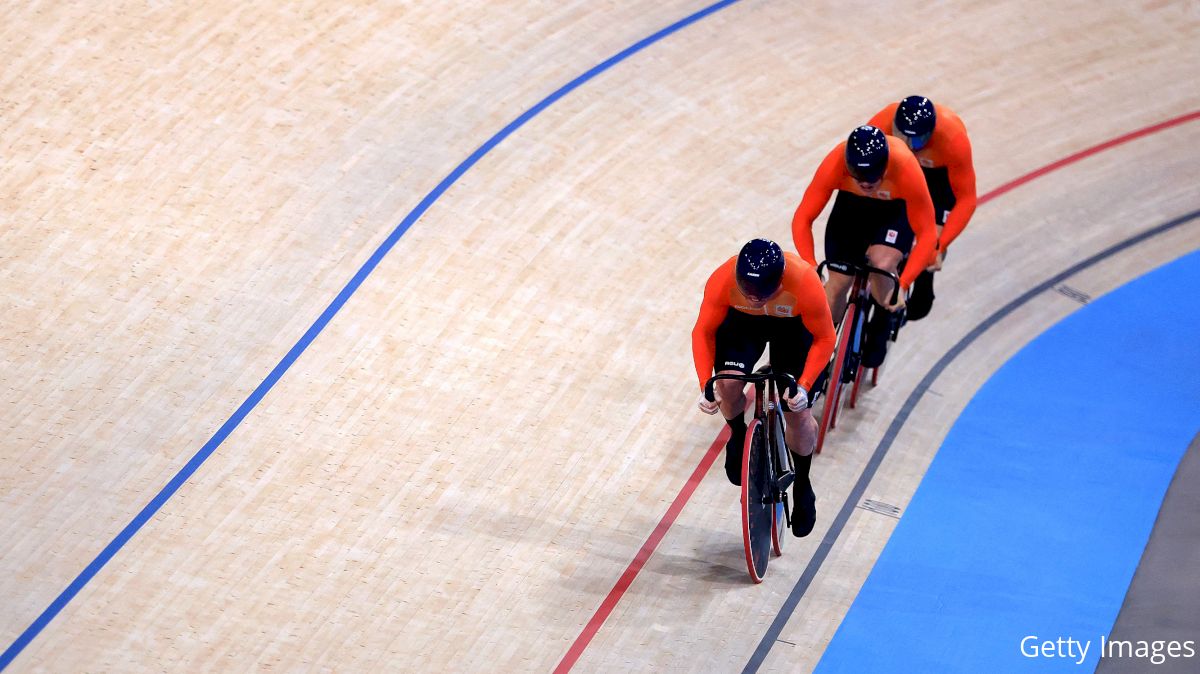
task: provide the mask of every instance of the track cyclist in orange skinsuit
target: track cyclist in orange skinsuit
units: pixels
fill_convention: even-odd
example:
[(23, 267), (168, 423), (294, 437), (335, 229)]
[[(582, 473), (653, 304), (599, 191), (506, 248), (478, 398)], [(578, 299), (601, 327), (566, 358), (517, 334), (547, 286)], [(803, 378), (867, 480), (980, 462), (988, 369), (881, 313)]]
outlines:
[[(801, 257), (811, 264), (816, 264), (812, 225), (836, 189), (838, 194), (828, 219), (824, 242), (826, 260), (860, 264), (866, 259), (872, 266), (895, 273), (905, 256), (910, 255), (899, 280), (906, 290), (921, 271), (934, 262), (937, 237), (932, 203), (917, 159), (902, 140), (887, 135), (874, 126), (860, 126), (852, 131), (846, 141), (833, 148), (820, 164), (793, 217), (792, 228), (794, 242)], [(879, 274), (871, 277), (871, 292), (876, 304), (887, 311), (874, 311), (867, 342), (877, 348), (877, 363), (864, 347), (863, 366), (876, 368), (882, 361), (887, 339), (870, 339), (870, 333), (882, 334), (905, 304), (903, 292), (894, 306), (889, 303), (893, 281)], [(845, 311), (852, 276), (831, 270), (825, 290), (835, 323), (840, 323)]]
[(796, 396), (784, 399), (785, 440), (792, 454), (796, 472), (794, 499), (797, 508), (792, 521), (794, 536), (808, 536), (815, 524), (815, 495), (808, 477), (818, 428), (810, 409), (812, 384), (828, 362), (834, 348), (835, 334), (822, 284), (811, 265), (792, 253), (784, 253), (775, 242), (756, 238), (745, 244), (738, 255), (721, 264), (707, 280), (699, 313), (692, 335), (692, 350), (701, 392), (699, 408), (709, 415), (721, 411), (732, 432), (726, 447), (725, 469), (730, 482), (739, 484), (746, 425), (744, 414), (747, 403), (742, 382), (726, 380), (715, 382), (716, 402), (706, 401), (702, 390), (713, 373), (750, 373), (767, 345), (771, 344), (770, 361), (774, 371), (791, 374), (799, 385)]
[(935, 219), (939, 232), (939, 253), (934, 264), (915, 279), (908, 302), (907, 319), (916, 320), (927, 316), (933, 301), (933, 272), (940, 270), (949, 245), (964, 231), (977, 206), (976, 182), (971, 147), (964, 124), (954, 111), (945, 106), (936, 104), (921, 96), (910, 96), (881, 110), (868, 122), (888, 134), (901, 138), (915, 154), (922, 168), (935, 210)]

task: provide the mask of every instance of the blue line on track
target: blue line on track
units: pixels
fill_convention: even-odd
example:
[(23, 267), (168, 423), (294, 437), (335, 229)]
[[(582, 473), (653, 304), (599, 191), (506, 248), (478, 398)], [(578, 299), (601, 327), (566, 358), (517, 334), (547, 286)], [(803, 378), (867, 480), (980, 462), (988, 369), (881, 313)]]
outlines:
[(373, 253), (300, 339), (232, 415), (186, 464), (133, 519), (0, 656), (0, 671), (4, 670), (103, 567), (161, 508), (259, 403), (321, 332), (407, 230), (464, 174), (497, 145), (546, 108), (603, 72), (647, 47), (741, 0), (724, 0), (712, 4), (644, 38), (598, 64), (548, 95), (497, 132), (464, 160), (413, 208)]

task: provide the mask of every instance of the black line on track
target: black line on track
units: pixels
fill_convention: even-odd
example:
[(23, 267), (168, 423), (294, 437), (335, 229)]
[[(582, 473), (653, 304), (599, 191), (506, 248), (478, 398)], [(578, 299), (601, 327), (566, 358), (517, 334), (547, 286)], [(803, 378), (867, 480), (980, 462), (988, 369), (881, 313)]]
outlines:
[[(914, 409), (930, 386), (955, 359), (989, 329), (1039, 295), (1048, 291), (1072, 276), (1135, 245), (1185, 224), (1200, 217), (1200, 210), (1196, 210), (1121, 241), (1066, 269), (1029, 290), (996, 311), (977, 325), (940, 358), (912, 391), (881, 439), (807, 566), (759, 643), (742, 672), (748, 674), (758, 671), (767, 655), (819, 571), (886, 455)], [(1192, 251), (1180, 251), (1182, 255)]]

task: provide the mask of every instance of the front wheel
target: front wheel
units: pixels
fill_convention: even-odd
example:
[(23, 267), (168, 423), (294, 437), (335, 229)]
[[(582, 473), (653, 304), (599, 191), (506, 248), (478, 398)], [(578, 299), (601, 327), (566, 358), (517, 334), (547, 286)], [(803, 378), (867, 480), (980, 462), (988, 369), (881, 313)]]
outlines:
[(834, 427), (837, 407), (840, 401), (844, 366), (855, 324), (857, 317), (855, 306), (851, 303), (839, 329), (836, 348), (832, 358), (832, 370), (828, 379), (823, 410), (818, 430), (818, 436), (815, 448), (816, 453), (821, 453), (826, 432)]
[(769, 502), (769, 463), (766, 430), (760, 419), (753, 419), (747, 429), (742, 461), (741, 497), (743, 538), (748, 572), (753, 583), (760, 583), (765, 575), (772, 547), (772, 535), (775, 505)]

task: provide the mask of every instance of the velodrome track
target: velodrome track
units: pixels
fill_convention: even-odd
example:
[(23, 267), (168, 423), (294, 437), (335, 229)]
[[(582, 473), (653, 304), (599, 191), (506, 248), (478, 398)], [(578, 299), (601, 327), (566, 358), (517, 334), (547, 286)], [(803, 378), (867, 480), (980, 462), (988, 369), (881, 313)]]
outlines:
[[(1200, 106), (1200, 13), (1190, 4), (1097, 7), (1095, 3), (821, 5), (745, 0), (721, 3), (457, 3), (452, 7), (317, 3), (89, 8), (30, 3), (4, 9), (4, 225), (3, 449), (0, 453), (0, 633), (12, 671), (303, 669), (427, 671), (664, 670), (808, 670), (817, 664), (897, 522), (855, 506), (863, 498), (899, 507), (901, 516), (950, 427), (982, 384), (1024, 346), (1081, 306), (1200, 246), (1194, 113)], [(751, 235), (787, 240), (792, 209), (827, 149), (886, 102), (917, 91), (958, 109), (971, 131), (981, 192), (995, 192), (953, 249), (932, 318), (905, 329), (882, 379), (814, 465), (821, 517), (812, 537), (794, 543), (760, 587), (745, 582), (734, 491), (716, 470), (688, 487), (720, 427), (695, 411), (688, 336), (706, 275)], [(637, 555), (681, 492), (688, 496), (648, 559)], [(1090, 148), (1099, 149), (1046, 173), (1030, 173)], [(639, 571), (619, 597), (613, 591), (632, 567)], [(1031, 291), (1096, 257), (1042, 293)], [(997, 433), (1021, 420), (995, 419)]]

